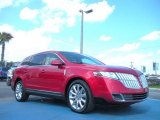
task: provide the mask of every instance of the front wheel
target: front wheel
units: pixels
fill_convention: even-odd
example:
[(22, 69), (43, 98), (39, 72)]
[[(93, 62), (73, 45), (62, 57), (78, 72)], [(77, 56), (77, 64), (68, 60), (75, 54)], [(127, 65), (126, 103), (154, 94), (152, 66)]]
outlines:
[(22, 102), (27, 101), (29, 96), (25, 91), (23, 85), (21, 81), (19, 81), (16, 83), (15, 90), (15, 97), (17, 101)]
[(90, 89), (86, 83), (87, 82), (85, 82), (81, 80), (76, 80), (72, 82), (69, 87), (67, 96), (68, 102), (69, 105), (71, 109), (75, 112), (82, 113), (86, 113), (91, 111), (92, 109), (93, 111), (94, 105), (94, 100), (91, 92)]

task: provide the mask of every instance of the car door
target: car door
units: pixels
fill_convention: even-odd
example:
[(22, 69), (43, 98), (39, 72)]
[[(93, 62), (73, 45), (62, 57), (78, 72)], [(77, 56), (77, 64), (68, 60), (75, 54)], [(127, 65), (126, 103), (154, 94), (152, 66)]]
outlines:
[(33, 58), (30, 60), (30, 66), (27, 67), (26, 76), (27, 76), (26, 83), (27, 88), (38, 90), (41, 90), (43, 86), (42, 80), (41, 76), (40, 76), (43, 71), (43, 69), (45, 58), (45, 54), (37, 54), (31, 57)]
[(50, 64), (52, 60), (59, 59), (57, 60), (61, 60), (56, 54), (52, 53), (47, 53), (46, 55), (45, 64), (42, 69), (43, 72), (40, 73), (41, 80), (42, 80), (41, 82), (43, 87), (42, 88), (47, 91), (58, 92), (62, 92), (62, 89), (65, 77), (64, 75), (65, 73), (65, 66), (55, 66)]

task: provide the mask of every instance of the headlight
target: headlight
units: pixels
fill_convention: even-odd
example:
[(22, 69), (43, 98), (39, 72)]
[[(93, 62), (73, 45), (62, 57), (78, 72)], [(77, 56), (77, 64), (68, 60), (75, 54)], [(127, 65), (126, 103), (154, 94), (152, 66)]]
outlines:
[(118, 78), (114, 72), (93, 72), (94, 76), (98, 76), (111, 78), (114, 79), (118, 79)]
[[(121, 82), (126, 88), (138, 89), (142, 88), (141, 87), (136, 76), (132, 74), (125, 73), (113, 72), (93, 72), (94, 76), (104, 77), (111, 78), (114, 80), (117, 80)], [(144, 74), (143, 76), (140, 76), (141, 84), (142, 82), (143, 88), (144, 88), (148, 86), (146, 79), (144, 78)]]
[(148, 87), (148, 84), (146, 79), (144, 75), (142, 74), (139, 79), (140, 79), (141, 82), (143, 87), (144, 88)]

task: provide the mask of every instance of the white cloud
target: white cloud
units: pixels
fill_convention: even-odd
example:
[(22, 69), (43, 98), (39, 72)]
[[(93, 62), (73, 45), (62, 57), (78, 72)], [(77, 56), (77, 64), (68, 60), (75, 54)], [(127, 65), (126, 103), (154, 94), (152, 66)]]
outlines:
[(37, 16), (39, 12), (37, 12), (39, 11), (35, 9), (31, 9), (27, 7), (26, 7), (22, 9), (20, 13), (20, 18), (23, 20), (31, 20), (29, 21), (35, 20), (35, 19)]
[(58, 17), (64, 20), (64, 25), (68, 25), (66, 26), (71, 27), (75, 25), (76, 19), (76, 18), (79, 14), (79, 9), (83, 6), (84, 6), (86, 5), (79, 0), (59, 0), (58, 2), (55, 0), (42, 0), (42, 2), (44, 2), (46, 6), (42, 9), (41, 14), (42, 18), (48, 18), (49, 15), (53, 20), (53, 18)]
[(11, 6), (13, 4), (13, 0), (0, 0), (0, 10), (3, 8)]
[(157, 53), (160, 54), (160, 50), (158, 50)]
[(140, 38), (140, 40), (149, 41), (160, 40), (160, 31), (154, 31)]
[[(57, 39), (50, 38), (52, 37), (47, 35), (49, 34), (45, 34), (46, 32), (47, 31), (43, 28), (45, 27), (36, 28), (32, 30), (29, 31), (17, 30), (12, 26), (7, 24), (3, 25), (0, 25), (0, 31), (5, 31), (11, 33), (13, 36), (14, 37), (10, 42), (6, 43), (5, 56), (5, 60), (10, 61), (20, 61), (24, 59), (26, 57), (35, 53), (41, 52), (42, 51), (46, 51), (52, 49), (56, 50), (73, 51), (77, 50), (79, 49), (79, 45), (73, 37), (71, 37), (63, 39)], [(52, 44), (52, 48), (51, 49), (51, 44)], [(53, 45), (52, 43), (53, 41), (54, 43)]]
[(133, 54), (134, 50), (137, 50), (139, 48), (140, 44), (141, 43), (134, 43), (128, 44), (129, 43), (125, 44), (118, 48), (114, 48), (100, 52), (101, 53), (96, 56), (96, 57), (100, 59), (108, 58), (107, 59), (109, 58), (110, 60), (110, 54), (112, 56), (111, 59), (113, 57), (115, 60), (112, 61), (116, 61), (119, 60), (115, 57), (118, 57), (120, 55), (124, 56), (124, 54), (128, 54), (132, 52)]
[(64, 23), (64, 19), (58, 18), (59, 17), (51, 19), (44, 20), (44, 25), (43, 23), (42, 29), (46, 30), (44, 31), (47, 32), (51, 32), (56, 33), (60, 32), (60, 30)]
[(122, 46), (118, 48), (114, 48), (108, 51), (109, 52), (128, 52), (133, 51), (139, 48), (140, 47), (140, 43), (134, 43), (128, 44), (129, 43), (125, 44)]
[(107, 64), (108, 65), (117, 65), (122, 66), (131, 67), (131, 61), (132, 63), (134, 68), (139, 69), (137, 70), (141, 70), (141, 66), (146, 66), (147, 70), (147, 73), (149, 73), (153, 72), (152, 67), (152, 61), (154, 61), (154, 57), (152, 57), (156, 54), (152, 53), (138, 53), (134, 52), (130, 53), (125, 53), (121, 54), (123, 53), (116, 54), (112, 53), (108, 53), (105, 51), (100, 53), (102, 54), (100, 55), (95, 56), (100, 60)]
[(68, 17), (67, 19), (67, 23), (68, 27), (70, 27), (74, 26), (76, 19), (75, 17)]
[(84, 2), (80, 0), (59, 0), (57, 3), (57, 0), (43, 0), (41, 1), (45, 4), (44, 5), (42, 8), (38, 9), (31, 9), (27, 7), (23, 8), (21, 12), (20, 13), (20, 18), (24, 20), (35, 21), (40, 23), (42, 28), (49, 32), (57, 33), (61, 31), (64, 27), (72, 27), (75, 25), (78, 18), (80, 19), (81, 17), (81, 15), (79, 11), (81, 9), (85, 10), (84, 11), (91, 8), (92, 10), (93, 8), (93, 13), (89, 14), (86, 14), (84, 17), (84, 21), (92, 21), (94, 22), (99, 21), (103, 21), (107, 19), (110, 14), (114, 11), (115, 6), (111, 6), (104, 0), (100, 2), (91, 4), (87, 4)]
[(14, 38), (8, 43), (6, 43), (5, 58), (5, 60), (10, 61), (20, 61), (29, 55), (39, 52), (47, 50), (49, 50), (50, 42), (53, 40), (49, 37), (44, 35), (44, 31), (41, 29), (37, 28), (30, 31), (16, 30), (13, 26), (7, 25), (1, 25), (0, 28), (5, 31), (10, 32), (13, 36)]
[(13, 32), (14, 27), (7, 24), (2, 24), (4, 25), (0, 25), (0, 32), (9, 32), (9, 33)]
[(94, 11), (91, 13), (87, 14), (84, 16), (84, 20), (89, 21), (102, 21), (106, 20), (113, 11), (114, 11), (115, 7), (116, 6), (110, 6), (107, 1), (103, 0), (103, 1), (97, 3), (91, 4), (87, 6), (87, 9), (91, 9)]
[(103, 35), (101, 36), (100, 36), (99, 40), (104, 41), (109, 41), (113, 38), (110, 36)]

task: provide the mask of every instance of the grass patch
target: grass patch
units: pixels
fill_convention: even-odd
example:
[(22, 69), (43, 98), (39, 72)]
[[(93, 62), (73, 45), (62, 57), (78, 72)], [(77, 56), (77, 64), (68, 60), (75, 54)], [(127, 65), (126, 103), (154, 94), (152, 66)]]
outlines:
[(160, 89), (160, 84), (158, 85), (150, 85), (149, 88), (156, 88)]

